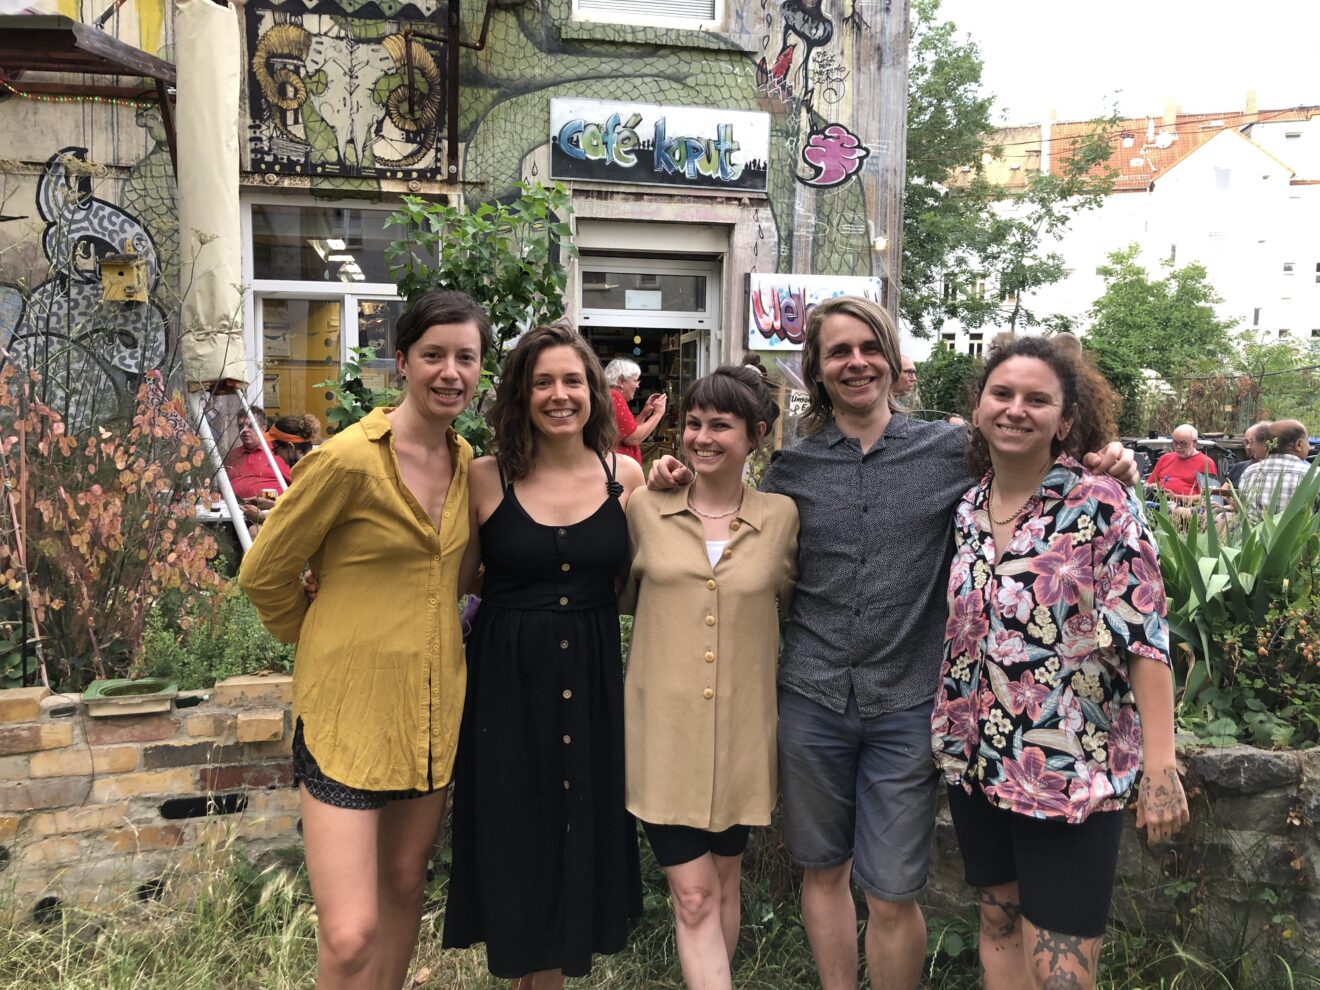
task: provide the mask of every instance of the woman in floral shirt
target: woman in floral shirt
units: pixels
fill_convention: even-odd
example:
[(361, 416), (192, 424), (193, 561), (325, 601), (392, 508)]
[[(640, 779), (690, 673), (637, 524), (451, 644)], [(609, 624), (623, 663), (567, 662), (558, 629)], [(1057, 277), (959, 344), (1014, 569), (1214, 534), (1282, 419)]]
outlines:
[(1118, 481), (1083, 470), (1075, 458), (1113, 435), (1114, 394), (1089, 365), (1059, 352), (1046, 338), (1018, 338), (991, 356), (979, 383), (969, 458), (981, 478), (956, 509), (945, 658), (932, 719), (933, 750), (946, 781), (968, 883), (977, 890), (981, 913), (980, 953), (988, 989), (1026, 987), (1091, 988), (1107, 920), (1124, 809), (1143, 759), (1146, 767), (1136, 814), (1152, 842), (1164, 841), (1187, 822), (1187, 805), (1174, 763), (1173, 698), (1164, 594), (1155, 545), (1138, 509)]

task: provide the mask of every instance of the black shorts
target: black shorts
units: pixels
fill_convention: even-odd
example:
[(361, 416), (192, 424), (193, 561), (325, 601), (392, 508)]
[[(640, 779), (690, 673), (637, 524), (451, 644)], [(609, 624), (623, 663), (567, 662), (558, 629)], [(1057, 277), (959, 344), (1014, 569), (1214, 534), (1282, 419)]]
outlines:
[(321, 803), (350, 810), (381, 810), (389, 801), (408, 800), (426, 796), (435, 791), (403, 790), (362, 790), (336, 781), (323, 773), (305, 743), (302, 718), (298, 718), (292, 743), (293, 776), (295, 788), (301, 783), (312, 797)]
[(641, 824), (658, 862), (663, 867), (673, 867), (695, 860), (708, 853), (718, 856), (729, 857), (739, 856), (744, 852), (749, 840), (750, 825), (735, 825), (722, 831), (710, 831), (682, 825), (661, 825), (643, 822)]
[(1011, 812), (991, 804), (977, 787), (970, 796), (959, 786), (949, 786), (948, 793), (951, 814), (965, 866), (965, 878), (970, 887), (985, 888), (1017, 881), (1022, 915), (1039, 929), (1085, 938), (1100, 937), (1105, 933), (1114, 883), (1124, 814), (1118, 811), (1093, 813), (1081, 824), (1035, 818)]

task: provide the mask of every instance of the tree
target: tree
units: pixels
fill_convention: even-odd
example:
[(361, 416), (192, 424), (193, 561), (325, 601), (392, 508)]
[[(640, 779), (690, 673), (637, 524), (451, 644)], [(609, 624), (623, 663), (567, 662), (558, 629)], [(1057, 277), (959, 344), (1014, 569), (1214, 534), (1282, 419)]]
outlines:
[[(1108, 167), (1115, 117), (1100, 121), (1053, 164), (1053, 171), (1032, 176), (1022, 191), (1012, 192), (993, 185), (984, 176), (983, 155), (999, 155), (990, 116), (994, 98), (981, 90), (982, 62), (974, 41), (959, 39), (955, 23), (939, 21), (939, 0), (913, 0), (909, 58), (908, 135), (900, 311), (917, 335), (927, 336), (950, 318), (969, 328), (991, 324), (1011, 329), (1040, 325), (1056, 329), (1068, 328), (1058, 316), (1037, 313), (1028, 306), (1031, 291), (1060, 280), (1066, 272), (1062, 256), (1048, 248), (1078, 211), (1098, 207), (1112, 189), (1115, 171)], [(983, 281), (984, 289), (967, 291)]]
[(937, 410), (945, 414), (954, 413), (967, 418), (970, 414), (974, 384), (981, 371), (982, 363), (979, 358), (941, 347), (933, 351), (927, 361), (920, 365), (920, 392), (922, 403), (927, 409)]
[(1150, 369), (1169, 381), (1231, 365), (1236, 354), (1229, 333), (1235, 322), (1219, 319), (1214, 306), (1222, 300), (1209, 283), (1205, 268), (1195, 262), (1176, 269), (1169, 261), (1161, 263), (1168, 273), (1162, 278), (1154, 278), (1138, 260), (1139, 246), (1134, 244), (1108, 255), (1108, 263), (1096, 269), (1105, 280), (1105, 291), (1090, 309), (1091, 326), (1086, 336), (1088, 346), (1103, 351), (1133, 369)]

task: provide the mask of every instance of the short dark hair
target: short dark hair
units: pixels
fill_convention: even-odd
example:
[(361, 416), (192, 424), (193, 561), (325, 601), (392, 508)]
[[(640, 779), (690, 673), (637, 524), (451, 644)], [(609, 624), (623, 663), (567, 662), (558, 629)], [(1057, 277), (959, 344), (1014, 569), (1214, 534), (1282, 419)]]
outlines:
[(680, 431), (689, 412), (697, 407), (736, 416), (743, 420), (749, 439), (755, 444), (761, 442), (755, 431), (758, 423), (765, 423), (768, 432), (778, 417), (780, 410), (773, 398), (770, 384), (756, 366), (745, 364), (740, 366), (723, 365), (689, 385), (681, 398), (679, 410)]
[[(1023, 357), (1038, 359), (1048, 365), (1059, 381), (1063, 395), (1063, 416), (1073, 421), (1071, 428), (1064, 440), (1054, 439), (1051, 450), (1055, 457), (1064, 452), (1078, 460), (1085, 454), (1099, 449), (1117, 435), (1116, 420), (1119, 403), (1118, 395), (1090, 362), (1083, 357), (1073, 355), (1050, 339), (1038, 336), (1022, 336), (992, 350), (975, 386), (974, 398), (978, 402), (990, 376), (999, 366), (1010, 358)], [(988, 445), (980, 429), (973, 429), (968, 451), (968, 460), (974, 474), (979, 477), (989, 470), (991, 463)]]
[(460, 291), (438, 289), (429, 291), (413, 300), (396, 323), (396, 348), (406, 356), (411, 348), (431, 326), (474, 323), (479, 331), (482, 357), (493, 347), (493, 335), (491, 321), (484, 308), (469, 295)]
[(235, 417), (235, 422), (241, 426), (242, 423), (250, 418), (256, 422), (263, 431), (268, 426), (268, 421), (264, 410), (260, 407), (252, 406), (247, 408), (240, 408)]
[(618, 441), (618, 430), (612, 400), (599, 359), (586, 339), (567, 322), (535, 327), (523, 334), (505, 359), (502, 376), (487, 418), (494, 431), (495, 457), (505, 478), (511, 483), (525, 477), (530, 468), (534, 449), (534, 429), (531, 424), (530, 405), (531, 383), (537, 357), (544, 350), (559, 346), (569, 346), (582, 361), (585, 369), (591, 405), (583, 436), (585, 445), (603, 455), (614, 449)]

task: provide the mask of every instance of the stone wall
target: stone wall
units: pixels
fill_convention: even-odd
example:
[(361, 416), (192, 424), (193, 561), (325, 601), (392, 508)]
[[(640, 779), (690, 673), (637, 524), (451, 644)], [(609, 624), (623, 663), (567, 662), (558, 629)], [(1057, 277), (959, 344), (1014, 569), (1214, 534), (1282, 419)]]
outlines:
[(236, 839), (253, 855), (297, 843), (297, 794), (291, 786), (289, 703), (293, 692), (290, 676), (233, 677), (206, 691), (182, 693), (171, 711), (141, 716), (89, 717), (78, 695), (52, 695), (44, 687), (0, 691), (0, 907), (12, 914), (42, 913), (61, 905), (105, 902), (127, 897), (158, 897), (164, 878), (176, 873), (186, 879), (190, 857)]
[[(1316, 827), (1320, 820), (1320, 747), (1304, 751), (1264, 751), (1248, 747), (1204, 748), (1180, 738), (1180, 759), (1191, 806), (1192, 824), (1173, 844), (1153, 851), (1135, 827), (1135, 812), (1130, 809), (1121, 847), (1114, 913), (1138, 930), (1167, 932), (1203, 949), (1214, 959), (1233, 959), (1245, 950), (1274, 952), (1310, 967), (1320, 967), (1320, 844)], [(966, 912), (972, 900), (962, 878), (962, 865), (948, 811), (942, 808), (937, 825), (935, 865), (926, 902), (934, 914), (949, 916)]]

